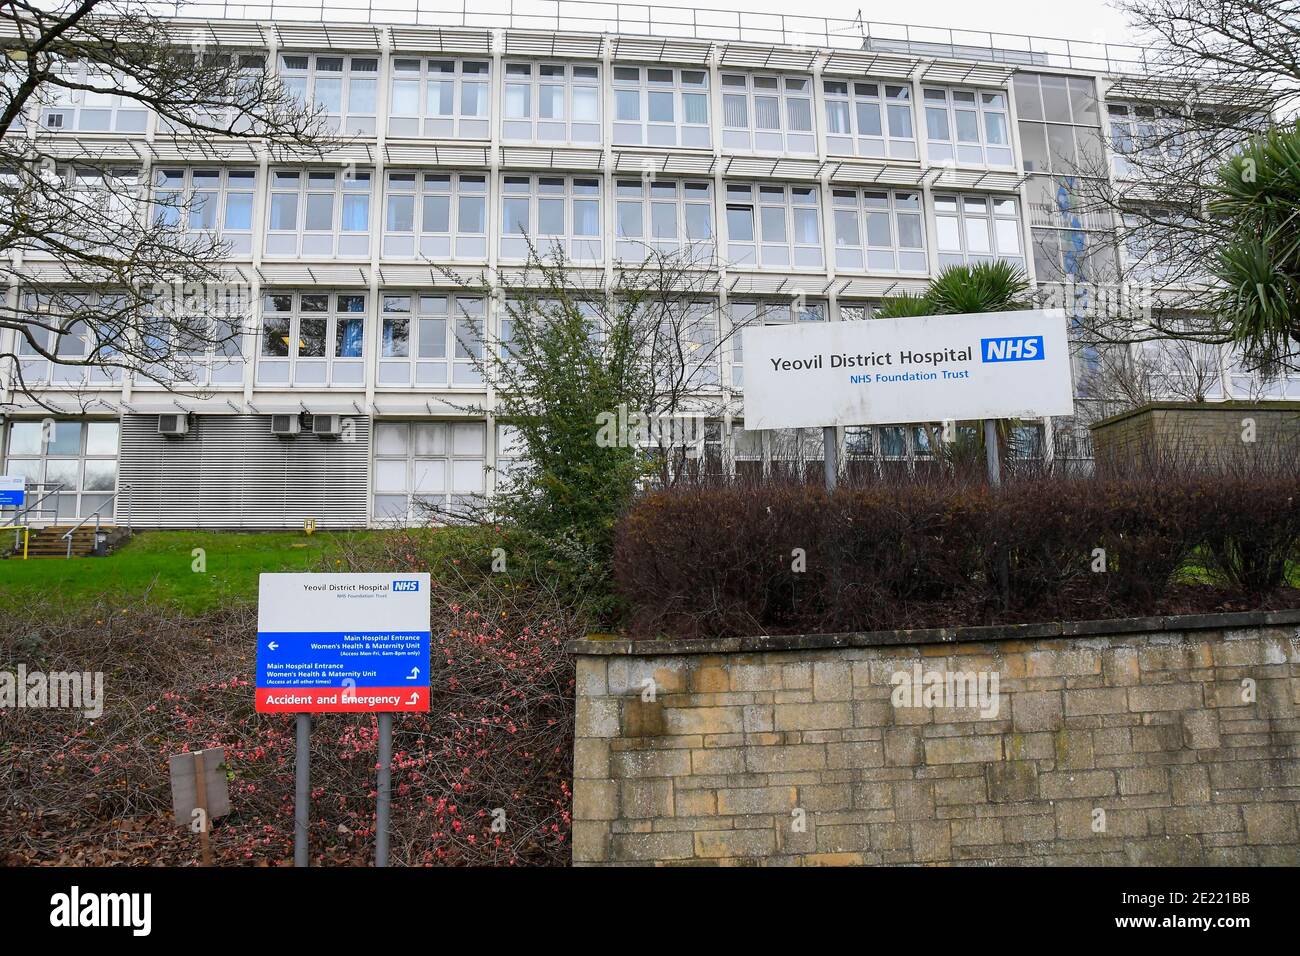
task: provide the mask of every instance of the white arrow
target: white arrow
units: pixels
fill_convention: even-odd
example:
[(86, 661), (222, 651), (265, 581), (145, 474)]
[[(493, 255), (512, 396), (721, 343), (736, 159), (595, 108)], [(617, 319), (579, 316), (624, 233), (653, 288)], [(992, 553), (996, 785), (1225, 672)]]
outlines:
[(406, 703), (409, 705), (413, 705), (418, 703), (418, 692), (413, 692), (410, 698)]
[(407, 679), (413, 680), (418, 678), (420, 672), (418, 666), (414, 666), (410, 674)]
[(273, 651), (278, 649), (278, 643), (273, 641), (267, 644), (268, 649)]

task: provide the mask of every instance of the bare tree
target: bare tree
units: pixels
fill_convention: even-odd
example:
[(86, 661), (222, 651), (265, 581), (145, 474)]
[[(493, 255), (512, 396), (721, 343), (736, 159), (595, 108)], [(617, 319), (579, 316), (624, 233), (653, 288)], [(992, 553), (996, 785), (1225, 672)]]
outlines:
[(223, 264), (228, 245), (211, 229), (189, 228), (192, 216), (201, 223), (202, 201), (184, 191), (151, 189), (146, 153), (81, 139), (60, 124), (78, 106), (86, 117), (115, 114), (124, 120), (118, 132), (143, 132), (149, 114), (157, 116), (157, 142), (174, 143), (188, 156), (220, 160), (238, 143), (276, 157), (319, 156), (334, 144), (319, 111), (303, 102), (268, 71), (265, 52), (224, 49), (198, 28), (188, 34), (144, 5), (114, 0), (58, 0), (52, 3), (0, 0), (0, 276), (11, 291), (0, 300), (0, 369), (15, 397), (49, 407), (27, 369), (62, 367), (64, 381), (105, 381), (133, 375), (181, 392), (193, 388), (193, 356), (229, 351), (241, 333), (250, 303)]
[(1094, 348), (1173, 339), (1208, 346), (1235, 344), (1232, 326), (1217, 313), (1216, 259), (1231, 230), (1214, 208), (1218, 170), (1244, 143), (1294, 111), (1300, 91), (1300, 4), (1293, 0), (1118, 0), (1145, 52), (1144, 76), (1115, 77), (1107, 94), (1111, 157), (1098, 149), (1052, 160), (1071, 177), (1073, 212), (1100, 229), (1111, 230), (1121, 250), (1104, 241), (1076, 254), (1061, 273), (1038, 279), (1086, 287), (1084, 292), (1064, 303), (1078, 318), (1073, 337)]

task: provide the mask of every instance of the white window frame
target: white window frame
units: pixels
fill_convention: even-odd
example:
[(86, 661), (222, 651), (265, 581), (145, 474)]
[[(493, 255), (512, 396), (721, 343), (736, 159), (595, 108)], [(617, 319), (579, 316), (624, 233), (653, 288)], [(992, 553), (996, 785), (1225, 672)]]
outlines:
[[(666, 66), (642, 66), (630, 64), (616, 64), (612, 67), (614, 99), (613, 144), (617, 146), (678, 146), (692, 148), (711, 148), (710, 86), (708, 70), (701, 68), (681, 68)], [(705, 111), (704, 122), (686, 123), (686, 97), (699, 96)], [(651, 119), (651, 103), (660, 103), (664, 94), (670, 95), (674, 118), (670, 121)], [(624, 115), (621, 105), (625, 99), (637, 103), (636, 117)]]
[[(727, 227), (727, 260), (730, 265), (748, 268), (775, 268), (799, 270), (823, 270), (825, 261), (822, 235), (819, 190), (813, 185), (770, 182), (726, 182), (725, 204)], [(748, 206), (753, 237), (749, 240), (731, 236), (732, 213)], [(807, 220), (808, 209), (815, 217), (815, 242), (796, 242), (796, 219)], [(772, 234), (774, 215), (776, 209), (783, 209), (785, 238), (780, 241)], [(740, 190), (748, 190), (748, 199), (741, 195)]]
[[(1024, 269), (1026, 259), (1023, 224), (1018, 197), (1003, 195), (960, 193), (941, 193), (934, 196), (935, 214), (935, 244), (940, 269), (950, 265), (988, 262), (1004, 259)], [(977, 222), (986, 223), (986, 232), (989, 238), (989, 251), (970, 249), (970, 232)], [(958, 243), (945, 245), (944, 220), (950, 220), (956, 224)], [(1013, 235), (1016, 243), (1015, 249), (1003, 248)], [(999, 232), (998, 223), (1009, 223), (1012, 228)], [(980, 201), (985, 202), (985, 211), (981, 212), (974, 204)]]
[[(487, 341), (485, 300), (481, 297), (457, 295), (445, 292), (426, 292), (390, 289), (380, 295), (379, 351), (377, 388), (451, 388), (478, 390), (483, 387), (482, 376), (471, 355), (481, 358)], [(388, 327), (401, 322), (407, 323), (406, 355), (397, 354), (389, 345)]]
[[(487, 260), (487, 230), (490, 208), (486, 173), (460, 173), (406, 169), (390, 169), (386, 175), (383, 234), (381, 256), (388, 259)], [(446, 228), (434, 228), (431, 202), (443, 198), (447, 201)], [(411, 230), (395, 228), (395, 211), (408, 201), (411, 209)], [(473, 216), (468, 215), (473, 205), (478, 205), (481, 228), (470, 228)]]
[[(186, 167), (159, 165), (154, 167), (154, 199), (166, 197), (158, 209), (156, 217), (165, 221), (179, 222), (179, 206), (189, 205), (186, 231), (217, 236), (227, 245), (227, 255), (239, 257), (252, 256), (257, 187), (257, 168)], [(231, 199), (234, 195), (247, 199), (247, 226), (231, 227), (228, 223)], [(211, 227), (195, 223), (195, 214), (210, 211), (214, 204), (215, 213)], [(199, 175), (216, 176), (216, 182), (195, 183)], [(200, 194), (213, 196), (211, 200), (195, 199)]]
[(742, 390), (744, 383), (743, 330), (750, 327), (825, 322), (828, 314), (828, 304), (823, 300), (780, 301), (745, 299), (737, 299), (729, 302), (728, 307), (731, 331), (729, 337), (730, 352), (727, 364), (730, 372), (729, 385), (732, 390)]
[[(615, 181), (615, 258), (624, 261), (643, 261), (652, 251), (671, 252), (685, 247), (693, 250), (693, 258), (700, 262), (710, 260), (715, 256), (716, 228), (714, 221), (714, 198), (712, 181), (618, 177)], [(673, 232), (671, 236), (660, 235), (655, 216), (672, 205)], [(631, 219), (624, 219), (625, 212), (630, 214), (636, 206), (639, 229), (634, 235), (630, 230)], [(706, 216), (707, 235), (695, 236), (694, 232), (700, 231), (697, 217), (702, 211)]]
[[(375, 521), (403, 524), (428, 523), (431, 515), (421, 505), (421, 500), (455, 511), (457, 506), (481, 497), (487, 490), (487, 427), (484, 421), (397, 420), (377, 419), (375, 423), (373, 474), (372, 516)], [(391, 436), (401, 433), (404, 451), (399, 455), (386, 449)], [(423, 429), (428, 444), (422, 453), (416, 438), (416, 429)], [(389, 482), (397, 472), (403, 472), (403, 488), (399, 491)], [(390, 506), (397, 497), (405, 497), (405, 507), (396, 513)], [(424, 487), (440, 470), (442, 480), (431, 483), (442, 487)]]
[[(528, 239), (532, 242), (539, 255), (548, 256), (557, 246), (573, 262), (598, 263), (604, 259), (604, 222), (602, 214), (603, 190), (601, 177), (590, 174), (541, 174), (514, 172), (503, 174), (500, 179), (499, 257), (520, 262), (528, 258)], [(550, 210), (560, 205), (564, 221), (559, 233), (541, 233), (541, 218), (543, 204)], [(581, 235), (575, 233), (579, 203), (586, 207), (595, 203), (595, 230)], [(520, 223), (517, 217), (518, 203), (525, 198), (528, 204), (528, 222)], [(517, 224), (523, 226), (522, 233), (516, 229)]]
[[(832, 223), (835, 247), (835, 269), (839, 271), (923, 274), (928, 271), (926, 252), (923, 197), (920, 191), (845, 187), (837, 187), (832, 190)], [(919, 238), (919, 245), (905, 247), (901, 245), (901, 222), (914, 219)], [(882, 219), (889, 230), (889, 243), (883, 245), (872, 242), (872, 225)], [(857, 242), (846, 242), (840, 224), (851, 215)]]
[[(1011, 137), (1008, 92), (1004, 89), (990, 89), (938, 86), (923, 86), (922, 91), (922, 117), (925, 124), (928, 160), (932, 163), (953, 162), (957, 165), (1005, 169), (1015, 167)], [(958, 139), (957, 113), (967, 114), (974, 112), (977, 139)], [(1004, 142), (992, 143), (988, 135), (991, 118), (1000, 121)], [(947, 138), (937, 138), (931, 134), (931, 118), (942, 116)], [(958, 102), (957, 96), (974, 98), (972, 103)]]
[[(300, 169), (270, 169), (269, 175), (264, 254), (269, 259), (298, 258), (369, 258), (374, 210), (373, 172), (369, 170), (347, 170), (308, 167)], [(296, 224), (294, 229), (278, 229), (271, 227), (280, 196), (296, 195)], [(309, 207), (318, 204), (324, 195), (331, 195), (331, 224), (329, 229), (306, 229)], [(344, 228), (344, 207), (355, 203), (366, 209), (366, 224), (364, 228)], [(297, 183), (291, 183), (286, 177), (297, 175)]]
[[(360, 390), (364, 388), (369, 318), (369, 296), (363, 291), (324, 290), (296, 291), (271, 289), (262, 294), (258, 337), (256, 382), (260, 386), (290, 386), (307, 388), (336, 386)], [(300, 355), (300, 347), (304, 342), (301, 325), (304, 320), (324, 322), (324, 346), (322, 356)], [(338, 355), (338, 340), (341, 321), (350, 321), (360, 319), (359, 355)], [(283, 356), (266, 351), (268, 340), (280, 333), (271, 331), (271, 321), (289, 320), (285, 333), (287, 354)], [(303, 302), (308, 298), (324, 297), (326, 308), (322, 310), (303, 308)], [(271, 300), (287, 296), (290, 307), (287, 311), (271, 309)], [(361, 307), (359, 311), (344, 307), (344, 300), (360, 299)]]
[[(339, 86), (338, 109), (323, 109), (323, 118), (327, 128), (348, 135), (375, 136), (380, 75), (378, 54), (311, 53), (300, 51), (281, 51), (279, 55), (279, 73), (282, 83), (303, 102), (320, 107), (329, 107), (317, 96), (323, 85), (337, 79)], [(369, 84), (371, 89), (369, 97), (362, 96), (363, 84)], [(340, 69), (322, 69), (322, 63), (332, 67), (336, 61)]]
[[(720, 78), (722, 102), (722, 145), (724, 149), (748, 152), (812, 155), (816, 153), (816, 133), (812, 78), (805, 75), (732, 72), (723, 72)], [(776, 100), (777, 126), (758, 127), (758, 100)], [(807, 129), (794, 129), (792, 112), (795, 103), (802, 103), (807, 121)], [(738, 118), (734, 115), (738, 106), (743, 106), (744, 117)]]
[[(105, 70), (103, 66), (76, 59), (68, 59), (59, 65), (57, 72), (68, 83), (98, 87), (99, 91), (84, 89), (72, 89), (48, 83), (38, 92), (40, 101), (37, 126), (44, 132), (143, 134), (147, 131), (150, 110), (143, 103), (111, 90), (130, 89), (135, 83), (127, 75)], [(97, 122), (89, 122), (93, 116)]]
[[(501, 128), (503, 141), (531, 143), (569, 143), (577, 145), (598, 145), (601, 141), (601, 109), (602, 89), (599, 66), (587, 63), (542, 62), (507, 60), (504, 67)], [(557, 117), (541, 117), (542, 91), (559, 91), (561, 115)], [(595, 117), (578, 120), (574, 118), (576, 95), (580, 90), (595, 108)], [(514, 99), (521, 90), (524, 95), (523, 111), (515, 116)]]
[[(53, 513), (61, 521), (90, 514), (105, 504), (116, 490), (119, 474), (120, 422), (114, 419), (47, 419), (42, 420), (24, 419), (10, 419), (7, 428), (0, 428), (3, 439), (3, 473), (20, 474), (27, 478), (27, 501), (31, 504), (57, 485), (63, 489), (62, 483), (49, 481), (49, 467), (51, 463), (75, 463), (75, 479), (71, 487), (47, 498), (38, 508), (47, 515)], [(88, 464), (112, 463), (113, 467), (113, 483), (111, 488), (87, 489), (86, 472)], [(39, 449), (34, 452), (26, 451), (12, 452), (14, 431), (21, 426), (22, 430), (39, 432)], [(90, 433), (93, 425), (115, 433), (112, 452), (90, 450)], [(74, 452), (55, 451), (60, 429), (70, 425), (78, 426), (78, 449)], [(112, 508), (100, 513), (112, 522)]]
[[(869, 78), (829, 77), (823, 79), (827, 152), (833, 154), (911, 160), (917, 159), (916, 118), (911, 98), (912, 88), (909, 83), (881, 81)], [(863, 130), (862, 116), (873, 110), (876, 114), (879, 133), (871, 128)], [(832, 114), (842, 114), (847, 128), (845, 132), (832, 132)], [(910, 136), (893, 132), (897, 118), (905, 115)]]
[[(491, 61), (483, 58), (395, 56), (391, 58), (388, 132), (391, 137), (429, 137), (485, 140), (490, 138), (491, 114)], [(397, 112), (399, 84), (414, 84), (417, 88), (417, 112)], [(434, 86), (441, 83), (451, 83), (451, 112), (434, 112)], [(476, 89), (479, 111), (471, 113), (464, 110), (466, 86)]]

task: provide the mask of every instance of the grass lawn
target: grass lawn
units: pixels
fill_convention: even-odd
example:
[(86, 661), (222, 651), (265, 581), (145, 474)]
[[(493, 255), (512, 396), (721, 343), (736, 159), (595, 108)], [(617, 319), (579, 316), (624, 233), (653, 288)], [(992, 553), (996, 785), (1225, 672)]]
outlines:
[[(148, 531), (135, 536), (108, 558), (0, 560), (0, 607), (8, 602), (49, 601), (54, 594), (64, 607), (99, 603), (107, 593), (113, 601), (136, 602), (144, 600), (175, 605), (190, 613), (200, 613), (227, 604), (256, 602), (259, 573), (273, 571), (314, 571), (330, 569), (330, 554), (344, 543), (361, 544), (385, 531), (321, 532), (308, 536), (300, 532), (253, 533), (200, 531)], [(205, 549), (206, 570), (202, 574), (193, 569), (195, 548)]]

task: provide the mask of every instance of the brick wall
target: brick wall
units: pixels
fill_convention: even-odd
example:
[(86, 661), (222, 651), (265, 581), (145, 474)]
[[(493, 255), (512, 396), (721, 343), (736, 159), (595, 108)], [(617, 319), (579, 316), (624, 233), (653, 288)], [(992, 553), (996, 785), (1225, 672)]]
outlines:
[(578, 641), (570, 647), (578, 655), (573, 840), (574, 864), (978, 864), (1207, 865), (1300, 864), (1300, 611), (1048, 625), (716, 641)]

